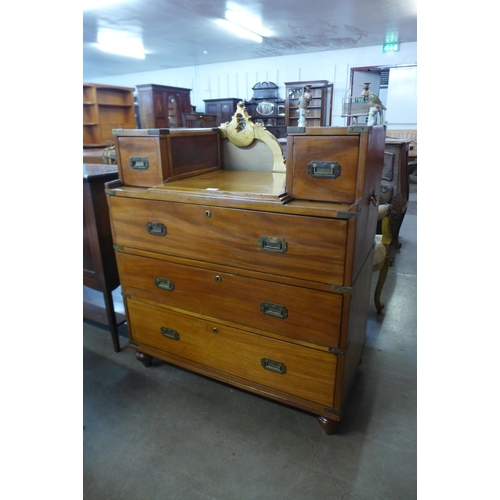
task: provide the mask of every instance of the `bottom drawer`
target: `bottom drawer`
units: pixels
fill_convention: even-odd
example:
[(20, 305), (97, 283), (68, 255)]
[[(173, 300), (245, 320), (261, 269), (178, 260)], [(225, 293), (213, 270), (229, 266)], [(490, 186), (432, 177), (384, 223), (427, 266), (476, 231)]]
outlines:
[(333, 406), (333, 397), (337, 356), (329, 352), (317, 350), (265, 337), (225, 326), (128, 299), (127, 306), (129, 316), (131, 337), (133, 341), (147, 345), (220, 371), (264, 385), (328, 407)]

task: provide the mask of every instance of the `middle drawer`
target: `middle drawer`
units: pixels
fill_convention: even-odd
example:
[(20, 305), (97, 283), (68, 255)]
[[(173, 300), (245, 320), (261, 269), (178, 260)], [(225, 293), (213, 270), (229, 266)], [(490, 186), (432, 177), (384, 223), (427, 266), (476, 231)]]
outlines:
[(205, 269), (156, 259), (117, 252), (117, 258), (123, 293), (129, 294), (193, 313), (281, 335), (328, 347), (338, 348), (343, 296), (337, 293), (320, 291), (227, 273), (221, 273)]

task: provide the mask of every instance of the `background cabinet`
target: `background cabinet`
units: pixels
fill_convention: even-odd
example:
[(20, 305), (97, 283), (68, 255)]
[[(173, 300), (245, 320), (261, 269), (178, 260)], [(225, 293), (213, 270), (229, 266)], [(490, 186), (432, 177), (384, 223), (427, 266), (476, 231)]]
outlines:
[(118, 167), (114, 165), (92, 164), (83, 164), (83, 285), (104, 294), (105, 311), (84, 300), (83, 309), (83, 317), (95, 322), (108, 325), (110, 330), (115, 352), (120, 352), (120, 346), (117, 326), (125, 321), (125, 317), (115, 312), (112, 292), (120, 285), (115, 252), (113, 246), (108, 206), (105, 191), (105, 183), (118, 179)]
[(119, 87), (88, 83), (83, 83), (83, 145), (102, 145), (109, 141), (114, 142), (112, 131), (113, 128), (136, 128), (133, 94), (133, 88)]
[(306, 116), (306, 127), (329, 126), (331, 121), (331, 107), (333, 88), (333, 84), (329, 84), (327, 80), (318, 80), (316, 81), (285, 82), (286, 90), (286, 126), (294, 127), (298, 126), (299, 111), (298, 106), (298, 101), (303, 92), (303, 88), (308, 84), (311, 88), (312, 98)]
[(140, 122), (142, 128), (171, 128), (182, 127), (182, 113), (192, 113), (192, 108), (190, 98), (191, 89), (159, 85), (155, 84), (144, 84), (142, 85), (137, 85)]
[(213, 114), (217, 115), (217, 126), (223, 123), (229, 122), (236, 111), (237, 103), (243, 100), (242, 99), (236, 98), (225, 98), (223, 99), (208, 99), (204, 100), (205, 104), (205, 113), (209, 114)]

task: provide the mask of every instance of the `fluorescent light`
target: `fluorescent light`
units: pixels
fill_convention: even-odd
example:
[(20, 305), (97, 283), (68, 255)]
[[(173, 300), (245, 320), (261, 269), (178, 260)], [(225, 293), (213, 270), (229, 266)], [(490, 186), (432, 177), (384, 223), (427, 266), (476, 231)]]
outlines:
[(83, 11), (91, 10), (110, 6), (117, 3), (121, 3), (125, 0), (83, 0)]
[(237, 25), (237, 26), (241, 26), (241, 20), (244, 20), (245, 22), (246, 29), (255, 34), (262, 37), (268, 37), (272, 35), (272, 34), (269, 30), (262, 26), (261, 18), (257, 15), (249, 10), (245, 10), (238, 6), (234, 6), (225, 11), (225, 18), (229, 21)]
[(218, 19), (214, 21), (221, 26), (235, 34), (240, 37), (250, 39), (258, 43), (261, 43), (263, 39), (261, 36), (231, 21), (224, 19)]
[(117, 31), (110, 29), (100, 29), (97, 36), (98, 43), (97, 46), (100, 50), (107, 52), (134, 58), (143, 59), (145, 58), (144, 50), (141, 38), (135, 34)]

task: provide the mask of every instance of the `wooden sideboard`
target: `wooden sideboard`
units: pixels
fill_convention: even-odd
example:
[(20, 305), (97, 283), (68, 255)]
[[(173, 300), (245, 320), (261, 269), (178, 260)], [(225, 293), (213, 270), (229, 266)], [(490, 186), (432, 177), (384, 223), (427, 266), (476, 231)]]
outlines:
[(192, 113), (192, 108), (190, 98), (191, 89), (153, 84), (142, 84), (136, 86), (141, 127), (145, 129), (160, 128), (171, 128), (182, 127), (182, 113)]
[[(146, 187), (134, 181), (134, 185), (125, 185), (123, 179), (106, 185), (117, 260), (128, 323), (130, 344), (139, 360), (149, 367), (153, 357), (315, 414), (326, 434), (331, 434), (338, 425), (363, 352), (372, 273), (373, 245), (378, 213), (377, 198), (380, 187), (385, 132), (383, 127), (363, 127), (363, 131), (341, 127), (323, 127), (288, 136), (288, 158), (285, 172), (281, 154), (270, 154), (273, 171), (245, 171), (220, 169)], [(220, 129), (221, 142), (230, 140), (261, 167), (261, 159), (255, 156), (258, 148), (247, 147), (257, 136), (273, 150), (280, 147), (271, 133), (249, 121), (242, 127), (243, 111)], [(174, 152), (180, 163), (192, 157), (192, 150)], [(158, 163), (150, 153), (148, 164)]]
[(103, 292), (105, 307), (104, 311), (92, 304), (83, 302), (83, 318), (109, 326), (111, 334), (114, 350), (119, 353), (120, 347), (118, 332), (118, 325), (126, 320), (124, 316), (115, 314), (112, 293), (120, 284), (112, 238), (108, 206), (105, 191), (105, 183), (118, 179), (117, 165), (89, 164), (83, 164), (83, 284), (91, 289)]
[(229, 122), (232, 118), (235, 111), (238, 103), (242, 100), (238, 98), (223, 98), (219, 99), (204, 99), (205, 107), (205, 113), (209, 114), (213, 114), (217, 115), (217, 126), (223, 123)]

